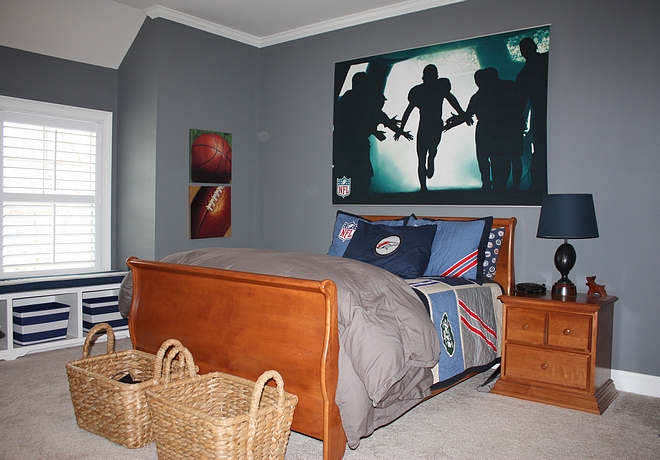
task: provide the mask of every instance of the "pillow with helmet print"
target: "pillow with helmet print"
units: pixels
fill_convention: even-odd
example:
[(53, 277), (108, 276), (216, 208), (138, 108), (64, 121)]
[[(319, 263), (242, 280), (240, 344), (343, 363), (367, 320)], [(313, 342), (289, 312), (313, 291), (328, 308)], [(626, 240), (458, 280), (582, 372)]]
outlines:
[(487, 244), (484, 255), (483, 268), (483, 278), (491, 280), (495, 277), (498, 257), (499, 257), (499, 253), (503, 240), (506, 229), (505, 227), (500, 227), (498, 228), (494, 228), (490, 231)]
[(378, 225), (372, 223), (361, 221), (357, 225), (351, 240), (342, 257), (358, 260), (377, 266), (405, 279), (412, 279), (420, 277), (424, 272), (428, 264), (434, 237), (436, 232), (434, 227), (426, 226), (417, 227)]

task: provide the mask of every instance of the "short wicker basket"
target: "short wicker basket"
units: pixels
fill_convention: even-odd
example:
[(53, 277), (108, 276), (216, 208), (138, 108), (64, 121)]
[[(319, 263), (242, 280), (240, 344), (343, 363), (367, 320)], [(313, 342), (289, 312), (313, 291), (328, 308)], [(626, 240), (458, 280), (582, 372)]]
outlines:
[[(154, 379), (155, 363), (163, 360), (165, 353), (169, 348), (180, 344), (179, 340), (169, 340), (163, 343), (157, 355), (135, 350), (115, 352), (115, 337), (111, 326), (105, 322), (94, 326), (87, 335), (83, 349), (82, 359), (70, 362), (66, 364), (70, 393), (78, 425), (88, 431), (129, 448), (139, 448), (153, 441), (150, 415), (145, 390), (157, 383)], [(95, 334), (103, 331), (107, 332), (107, 354), (88, 357)], [(117, 376), (128, 371), (135, 383), (123, 383), (117, 380)]]
[[(190, 352), (183, 347), (175, 347), (165, 356), (164, 381), (146, 390), (152, 417), (152, 427), (157, 447), (159, 460), (200, 458), (211, 459), (284, 459), (295, 408), (298, 401), (297, 396), (285, 392), (282, 377), (274, 370), (264, 372), (256, 382), (219, 372), (194, 376), (194, 363)], [(169, 382), (169, 365), (175, 353), (184, 354), (190, 377)], [(265, 386), (270, 379), (276, 380), (277, 388)]]

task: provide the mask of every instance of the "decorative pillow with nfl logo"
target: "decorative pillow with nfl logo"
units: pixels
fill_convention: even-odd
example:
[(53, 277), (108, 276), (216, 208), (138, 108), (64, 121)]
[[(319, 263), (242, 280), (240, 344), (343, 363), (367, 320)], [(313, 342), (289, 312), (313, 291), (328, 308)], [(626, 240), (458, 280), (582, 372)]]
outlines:
[[(332, 243), (328, 251), (328, 255), (342, 257), (356, 230), (359, 222), (371, 222), (371, 221), (362, 217), (341, 211), (337, 211), (336, 219), (333, 231)], [(396, 220), (386, 220), (373, 222), (375, 224), (390, 226), (404, 226), (409, 218), (407, 217)]]
[(434, 226), (423, 226), (417, 227), (377, 225), (363, 221), (358, 223), (351, 240), (344, 253), (343, 257), (357, 260), (377, 266), (403, 278), (410, 279), (418, 278), (424, 272), (429, 261), (432, 246), (436, 231)]

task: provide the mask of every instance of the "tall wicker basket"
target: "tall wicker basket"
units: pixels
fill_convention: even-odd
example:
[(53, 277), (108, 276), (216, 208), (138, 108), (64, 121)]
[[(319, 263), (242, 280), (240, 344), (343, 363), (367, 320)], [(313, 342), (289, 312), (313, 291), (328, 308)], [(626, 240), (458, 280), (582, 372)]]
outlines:
[[(285, 392), (282, 377), (274, 370), (266, 371), (256, 382), (219, 372), (195, 376), (194, 362), (190, 352), (183, 347), (175, 347), (166, 355), (163, 382), (149, 388), (146, 392), (152, 417), (152, 427), (160, 460), (197, 458), (214, 459), (284, 459), (294, 412), (298, 397)], [(169, 365), (175, 353), (184, 354), (190, 377), (169, 382)], [(275, 379), (277, 389), (265, 385), (270, 379)]]
[[(82, 359), (70, 362), (66, 364), (70, 393), (78, 425), (88, 431), (129, 448), (139, 448), (153, 441), (150, 416), (145, 390), (155, 384), (154, 373), (156, 367), (155, 363), (163, 360), (166, 350), (181, 343), (176, 340), (169, 340), (163, 343), (157, 355), (146, 353), (138, 350), (114, 351), (115, 337), (111, 326), (105, 322), (94, 326), (89, 332), (84, 343)], [(103, 331), (107, 332), (107, 354), (89, 357), (90, 349), (96, 334)], [(123, 383), (117, 380), (117, 376), (128, 371), (133, 380), (140, 383)]]

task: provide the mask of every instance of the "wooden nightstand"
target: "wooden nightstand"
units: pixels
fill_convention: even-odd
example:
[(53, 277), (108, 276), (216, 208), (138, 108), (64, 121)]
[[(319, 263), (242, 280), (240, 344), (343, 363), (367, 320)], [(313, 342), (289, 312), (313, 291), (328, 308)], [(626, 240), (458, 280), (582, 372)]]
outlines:
[(605, 410), (618, 394), (610, 375), (611, 370), (613, 311), (615, 296), (589, 296), (585, 294), (564, 298), (555, 298), (549, 293), (541, 295), (516, 295), (499, 297), (504, 304), (501, 376), (492, 389), (493, 393), (600, 414)]

